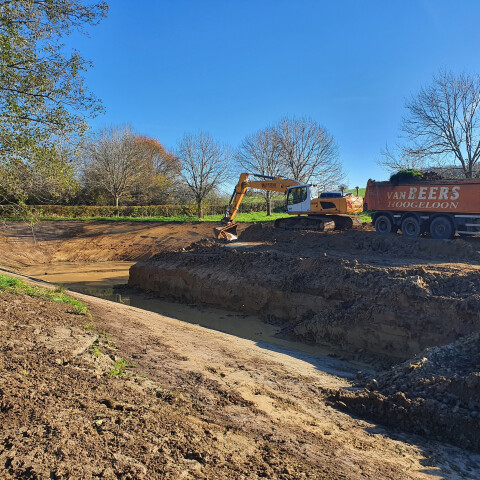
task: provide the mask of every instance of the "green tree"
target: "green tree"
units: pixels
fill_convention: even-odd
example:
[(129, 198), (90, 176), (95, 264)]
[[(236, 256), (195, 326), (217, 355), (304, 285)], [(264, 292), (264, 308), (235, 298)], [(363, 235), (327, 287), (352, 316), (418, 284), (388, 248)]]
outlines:
[[(86, 5), (82, 0), (0, 0), (0, 170), (9, 174), (0, 178), (0, 191), (14, 197), (19, 201), (27, 194), (19, 182), (9, 183), (16, 172), (23, 171), (32, 173), (39, 165), (52, 179), (72, 172), (62, 162), (62, 156), (51, 154), (56, 145), (74, 137), (81, 138), (88, 126), (87, 119), (98, 114), (101, 109), (100, 102), (88, 91), (82, 74), (92, 65), (75, 50), (68, 53), (62, 40), (74, 31), (84, 32), (86, 26), (97, 24), (107, 13), (108, 7), (104, 1)], [(48, 165), (52, 165), (52, 172), (48, 172)], [(64, 178), (57, 185), (62, 186)]]

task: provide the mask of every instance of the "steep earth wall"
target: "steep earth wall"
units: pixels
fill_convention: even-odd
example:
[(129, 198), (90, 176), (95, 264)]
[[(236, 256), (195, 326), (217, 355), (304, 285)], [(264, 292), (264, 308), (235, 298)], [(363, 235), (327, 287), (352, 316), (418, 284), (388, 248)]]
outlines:
[(405, 359), (430, 346), (443, 345), (480, 328), (480, 296), (478, 292), (478, 268), (467, 269), (439, 264), (385, 267), (362, 263), (355, 259), (334, 258), (324, 255), (307, 258), (282, 251), (276, 245), (247, 248), (229, 248), (205, 240), (180, 251), (160, 253), (147, 262), (141, 262), (131, 267), (129, 284), (162, 296), (180, 299), (278, 319), (284, 322), (285, 332), (307, 341), (333, 344), (352, 351), (361, 351), (392, 358)]

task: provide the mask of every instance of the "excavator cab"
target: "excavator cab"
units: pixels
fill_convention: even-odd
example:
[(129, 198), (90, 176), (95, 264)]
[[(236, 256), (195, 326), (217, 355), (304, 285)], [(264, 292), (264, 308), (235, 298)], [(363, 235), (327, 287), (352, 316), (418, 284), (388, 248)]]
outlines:
[(299, 185), (299, 186), (288, 187), (287, 198), (287, 213), (302, 213), (310, 211), (310, 204), (312, 196), (312, 185)]

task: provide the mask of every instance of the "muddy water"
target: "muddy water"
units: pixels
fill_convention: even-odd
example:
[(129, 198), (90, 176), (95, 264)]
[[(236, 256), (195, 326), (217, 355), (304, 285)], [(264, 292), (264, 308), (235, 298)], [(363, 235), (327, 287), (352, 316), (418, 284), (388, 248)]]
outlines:
[(64, 263), (44, 264), (26, 267), (18, 272), (36, 279), (60, 285), (74, 291), (129, 305), (183, 321), (255, 341), (266, 347), (297, 356), (309, 356), (308, 361), (317, 364), (322, 371), (351, 378), (358, 369), (365, 371), (367, 366), (359, 363), (348, 363), (335, 359), (342, 353), (327, 346), (311, 345), (286, 339), (280, 335), (281, 326), (264, 323), (259, 317), (214, 308), (163, 300), (127, 287), (129, 269), (133, 262)]

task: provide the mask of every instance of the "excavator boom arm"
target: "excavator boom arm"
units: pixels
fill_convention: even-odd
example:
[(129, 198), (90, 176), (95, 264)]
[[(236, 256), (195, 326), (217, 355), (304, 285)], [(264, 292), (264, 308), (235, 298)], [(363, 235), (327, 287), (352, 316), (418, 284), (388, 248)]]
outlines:
[(248, 188), (285, 193), (287, 192), (288, 187), (299, 185), (299, 182), (279, 176), (267, 176), (256, 174), (251, 174), (256, 179), (250, 180), (250, 174), (246, 173), (242, 173), (231, 197), (229, 204), (226, 209), (225, 214), (221, 222), (223, 226), (214, 228), (214, 234), (216, 238), (222, 238), (226, 240), (232, 240), (237, 238), (237, 224), (233, 221), (238, 212), (241, 203)]
[(223, 224), (230, 224), (234, 219), (238, 212), (239, 207), (248, 188), (282, 193), (286, 193), (288, 187), (300, 185), (298, 181), (278, 176), (273, 177), (260, 175), (252, 175), (259, 179), (249, 180), (250, 174), (246, 173), (242, 173), (236, 186), (229, 203), (222, 221)]

